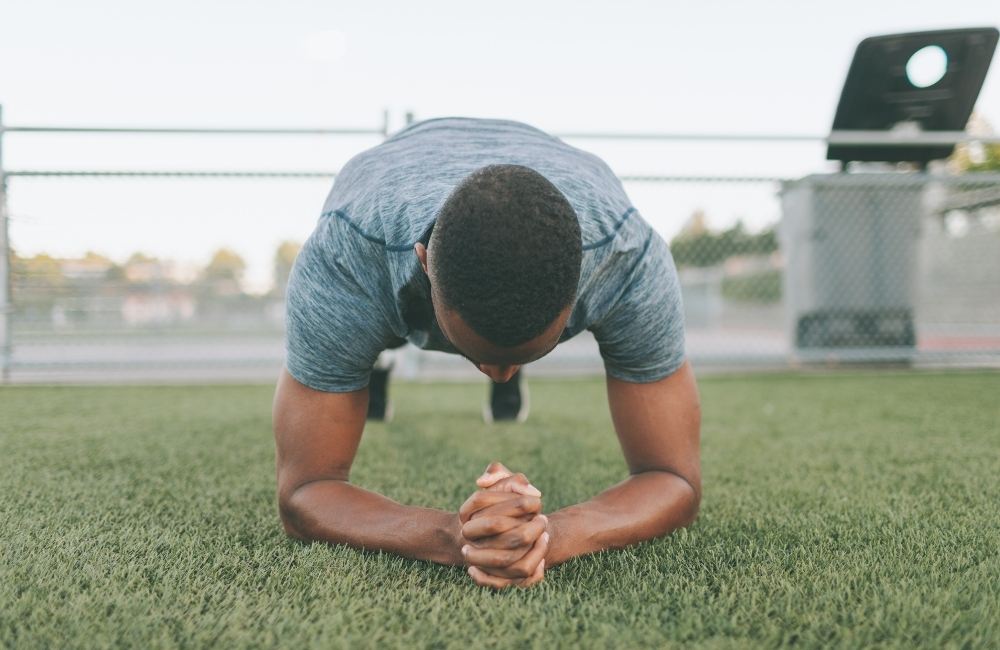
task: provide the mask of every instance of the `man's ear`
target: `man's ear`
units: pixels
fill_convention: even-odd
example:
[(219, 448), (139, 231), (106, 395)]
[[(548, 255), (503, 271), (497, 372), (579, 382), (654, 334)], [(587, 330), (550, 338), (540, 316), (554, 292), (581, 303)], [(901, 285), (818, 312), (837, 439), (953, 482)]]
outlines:
[(428, 266), (427, 259), (427, 250), (423, 243), (417, 242), (414, 246), (414, 250), (420, 262), (420, 264), (425, 273), (429, 276)]

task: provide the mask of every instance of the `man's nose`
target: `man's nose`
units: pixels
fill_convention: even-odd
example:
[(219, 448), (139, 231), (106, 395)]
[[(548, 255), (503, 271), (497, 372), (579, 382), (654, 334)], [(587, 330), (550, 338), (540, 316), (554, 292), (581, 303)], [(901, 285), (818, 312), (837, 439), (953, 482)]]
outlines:
[(497, 383), (505, 383), (511, 379), (521, 366), (517, 365), (496, 365), (480, 364), (479, 369), (493, 381)]

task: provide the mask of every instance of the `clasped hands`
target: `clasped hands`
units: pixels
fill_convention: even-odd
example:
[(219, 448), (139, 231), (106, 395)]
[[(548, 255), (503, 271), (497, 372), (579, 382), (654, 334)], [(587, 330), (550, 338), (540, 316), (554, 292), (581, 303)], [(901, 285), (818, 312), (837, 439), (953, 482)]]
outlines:
[(541, 492), (531, 484), (523, 474), (515, 474), (498, 462), (490, 464), (476, 482), (479, 489), (468, 498), (459, 510), (461, 551), (470, 576), (476, 584), (498, 590), (513, 586), (525, 588), (541, 582), (544, 578), (545, 558), (549, 548), (548, 518), (541, 512)]

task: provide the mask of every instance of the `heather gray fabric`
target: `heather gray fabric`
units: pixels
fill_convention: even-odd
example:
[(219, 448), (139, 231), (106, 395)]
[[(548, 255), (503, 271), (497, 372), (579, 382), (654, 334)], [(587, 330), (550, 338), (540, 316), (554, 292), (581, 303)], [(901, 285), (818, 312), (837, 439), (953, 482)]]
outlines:
[(456, 352), (436, 325), (431, 306), (429, 285), (413, 250), (415, 242), (427, 242), (436, 215), (454, 187), (475, 170), (490, 164), (520, 164), (538, 171), (562, 191), (576, 211), (581, 226), (584, 252), (577, 298), (561, 342), (588, 328), (596, 335), (608, 375), (627, 381), (648, 383), (673, 373), (684, 360), (683, 316), (677, 275), (668, 247), (634, 209), (616, 176), (601, 160), (529, 126), (512, 121), (447, 118), (417, 123), (349, 161), (336, 179), (316, 227), (296, 259), (288, 285), (286, 363), (291, 376), (307, 386), (329, 392), (351, 391), (366, 387), (371, 367), (382, 350), (407, 340), (421, 348)]

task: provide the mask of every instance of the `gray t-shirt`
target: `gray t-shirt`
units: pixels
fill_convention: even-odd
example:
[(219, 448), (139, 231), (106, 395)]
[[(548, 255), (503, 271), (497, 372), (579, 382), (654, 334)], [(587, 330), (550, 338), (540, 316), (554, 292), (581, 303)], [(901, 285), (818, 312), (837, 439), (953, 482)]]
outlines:
[(633, 208), (619, 180), (602, 160), (527, 125), (510, 121), (461, 118), (444, 118), (417, 123), (350, 160), (338, 175), (316, 227), (297, 257), (287, 287), (287, 370), (301, 384), (329, 393), (363, 389), (379, 352), (407, 340), (420, 348), (456, 352), (435, 323), (428, 282), (414, 251), (415, 242), (427, 242), (436, 215), (454, 188), (473, 171), (490, 164), (519, 164), (541, 173), (567, 197), (581, 222), (583, 257), (576, 302), (560, 342), (588, 329), (594, 333), (609, 376), (632, 382), (652, 382), (673, 373), (684, 360), (683, 318), (677, 273), (667, 246)]

